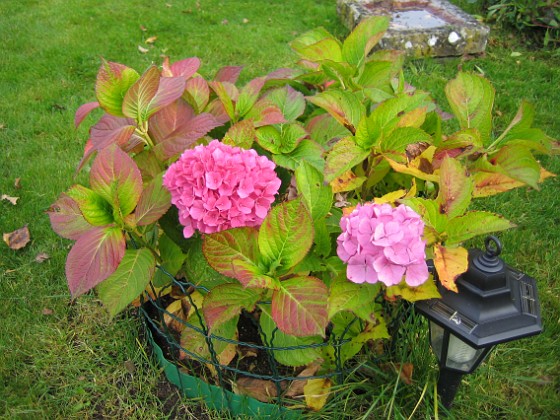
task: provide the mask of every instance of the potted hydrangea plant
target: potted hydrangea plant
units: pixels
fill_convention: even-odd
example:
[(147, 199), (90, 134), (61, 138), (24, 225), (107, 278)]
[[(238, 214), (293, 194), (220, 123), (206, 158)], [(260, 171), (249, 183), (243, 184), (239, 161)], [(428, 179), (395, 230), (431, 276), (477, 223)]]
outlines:
[[(276, 380), (268, 398), (303, 395), (308, 407), (321, 408), (342, 366), (372, 341), (389, 339), (387, 302), (411, 301), (439, 296), (426, 261), (432, 259), (442, 285), (456, 291), (454, 280), (467, 269), (467, 251), (461, 244), (476, 236), (511, 228), (513, 224), (498, 214), (469, 210), (470, 201), (525, 185), (534, 187), (552, 174), (542, 168), (532, 153), (552, 153), (558, 144), (532, 125), (532, 105), (524, 102), (505, 132), (495, 133), (492, 127), (493, 87), (482, 76), (461, 72), (444, 89), (456, 124), (444, 124), (449, 115), (442, 113), (429, 95), (403, 82), (401, 52), (372, 50), (389, 25), (386, 18), (365, 19), (342, 43), (322, 28), (300, 35), (291, 45), (300, 58), (296, 69), (281, 69), (237, 87), (240, 67), (224, 67), (210, 80), (198, 73), (200, 62), (196, 57), (152, 67), (142, 74), (121, 64), (103, 61), (96, 80), (96, 102), (85, 104), (76, 112), (76, 125), (81, 124), (91, 111), (99, 108), (104, 112), (92, 126), (79, 169), (90, 164), (89, 187), (74, 184), (48, 210), (52, 225), (57, 234), (75, 241), (66, 261), (66, 276), (73, 299), (93, 289), (113, 316), (138, 301), (166, 298), (161, 323), (180, 345), (179, 359), (211, 360), (209, 379), (243, 358), (241, 322), (247, 317), (256, 327), (258, 345), (274, 340), (273, 361), (287, 368), (287, 376), (304, 378), (299, 388)], [(244, 390), (241, 379), (232, 390)], [(186, 287), (173, 287), (176, 280)]]

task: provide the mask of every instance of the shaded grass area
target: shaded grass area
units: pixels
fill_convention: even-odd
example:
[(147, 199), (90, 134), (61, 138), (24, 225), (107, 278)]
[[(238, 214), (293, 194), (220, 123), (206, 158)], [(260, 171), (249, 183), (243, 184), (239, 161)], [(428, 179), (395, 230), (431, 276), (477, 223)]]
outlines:
[[(75, 109), (83, 102), (94, 100), (93, 88), (100, 57), (124, 63), (141, 71), (165, 53), (173, 60), (196, 55), (203, 60), (202, 72), (210, 76), (223, 65), (245, 65), (244, 80), (284, 66), (292, 66), (294, 58), (287, 43), (304, 31), (322, 25), (338, 36), (345, 33), (338, 20), (333, 0), (238, 1), (119, 1), (3, 0), (0, 12), (0, 128), (0, 193), (20, 197), (16, 206), (0, 201), (0, 228), (7, 233), (28, 224), (33, 241), (23, 250), (13, 251), (0, 243), (0, 416), (11, 418), (76, 418), (107, 417), (158, 418), (167, 417), (224, 418), (193, 401), (181, 400), (150, 359), (146, 345), (138, 335), (139, 321), (131, 311), (111, 321), (92, 294), (71, 304), (64, 277), (64, 262), (70, 243), (59, 238), (51, 230), (44, 211), (69, 184), (88, 132), (72, 128)], [(540, 192), (522, 189), (476, 203), (477, 207), (501, 213), (520, 227), (501, 235), (506, 261), (538, 278), (545, 330), (540, 336), (498, 347), (485, 364), (465, 380), (453, 409), (457, 418), (555, 418), (560, 416), (560, 294), (559, 275), (560, 225), (559, 180), (555, 178), (547, 181)], [(443, 86), (461, 68), (485, 73), (497, 89), (495, 119), (498, 131), (504, 128), (513, 116), (522, 97), (536, 104), (536, 124), (553, 137), (560, 138), (559, 103), (560, 59), (543, 52), (529, 51), (507, 36), (493, 37), (485, 56), (472, 59), (421, 60), (408, 63), (406, 74), (412, 84), (432, 92), (445, 109)], [(434, 391), (437, 373), (427, 343), (425, 322), (417, 318), (411, 327), (401, 330), (397, 359), (415, 364), (414, 383), (408, 386), (399, 379), (398, 370), (382, 370), (364, 359), (351, 383), (341, 385), (319, 418), (406, 417), (428, 418), (435, 416)], [(559, 159), (543, 158), (543, 163), (551, 172), (560, 173)], [(34, 260), (39, 253), (47, 253), (50, 258), (40, 264)], [(15, 178), (21, 178), (21, 189), (14, 187)], [(158, 36), (154, 44), (144, 42), (151, 36)], [(138, 46), (149, 49), (146, 54), (139, 53)]]

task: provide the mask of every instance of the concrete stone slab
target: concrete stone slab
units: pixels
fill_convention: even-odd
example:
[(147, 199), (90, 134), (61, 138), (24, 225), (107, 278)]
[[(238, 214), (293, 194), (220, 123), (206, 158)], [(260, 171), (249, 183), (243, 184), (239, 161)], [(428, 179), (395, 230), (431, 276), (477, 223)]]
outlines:
[(416, 57), (434, 56), (440, 57), (482, 53), (485, 49), (489, 32), (489, 28), (479, 22), (461, 9), (445, 0), (337, 0), (337, 10), (343, 22), (349, 29), (353, 29), (361, 20), (369, 16), (386, 15), (392, 17), (389, 29), (380, 42), (379, 47), (383, 49), (395, 49), (405, 51), (409, 56)]

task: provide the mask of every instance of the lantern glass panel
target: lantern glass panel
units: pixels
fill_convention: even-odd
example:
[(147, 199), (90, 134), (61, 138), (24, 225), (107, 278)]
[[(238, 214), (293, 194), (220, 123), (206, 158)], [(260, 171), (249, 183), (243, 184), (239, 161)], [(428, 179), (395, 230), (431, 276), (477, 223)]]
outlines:
[(436, 356), (439, 362), (441, 361), (442, 355), (444, 335), (445, 331), (441, 326), (434, 322), (430, 320), (430, 341), (432, 349)]
[(449, 368), (465, 372), (469, 372), (478, 361), (485, 349), (484, 348), (478, 349), (474, 348), (456, 336), (451, 334), (449, 338), (449, 341), (445, 366)]

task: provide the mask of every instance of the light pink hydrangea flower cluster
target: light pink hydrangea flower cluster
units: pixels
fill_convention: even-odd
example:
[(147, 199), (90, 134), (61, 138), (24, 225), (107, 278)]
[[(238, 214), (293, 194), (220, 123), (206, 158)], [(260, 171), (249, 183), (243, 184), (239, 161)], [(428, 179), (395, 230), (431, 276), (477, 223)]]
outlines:
[(423, 283), (428, 279), (429, 274), (425, 258), (425, 243), (422, 239), (424, 224), (419, 215), (410, 208), (404, 205), (394, 208), (388, 204), (369, 204), (359, 205), (348, 215), (341, 218), (340, 225), (342, 232), (337, 239), (337, 254), (347, 264), (347, 278), (356, 283), (375, 283), (379, 281), (388, 286), (399, 284), (404, 276), (407, 284), (414, 287)]
[(184, 226), (183, 235), (189, 239), (197, 229), (203, 233), (212, 233), (235, 227), (248, 226), (259, 226), (267, 214), (281, 183), (274, 170), (276, 165), (267, 158), (259, 155), (253, 150), (247, 150), (226, 145), (214, 139), (207, 147), (201, 145), (185, 151), (177, 162), (173, 163), (164, 175), (163, 185), (171, 192), (171, 202), (179, 209), (179, 222)]

